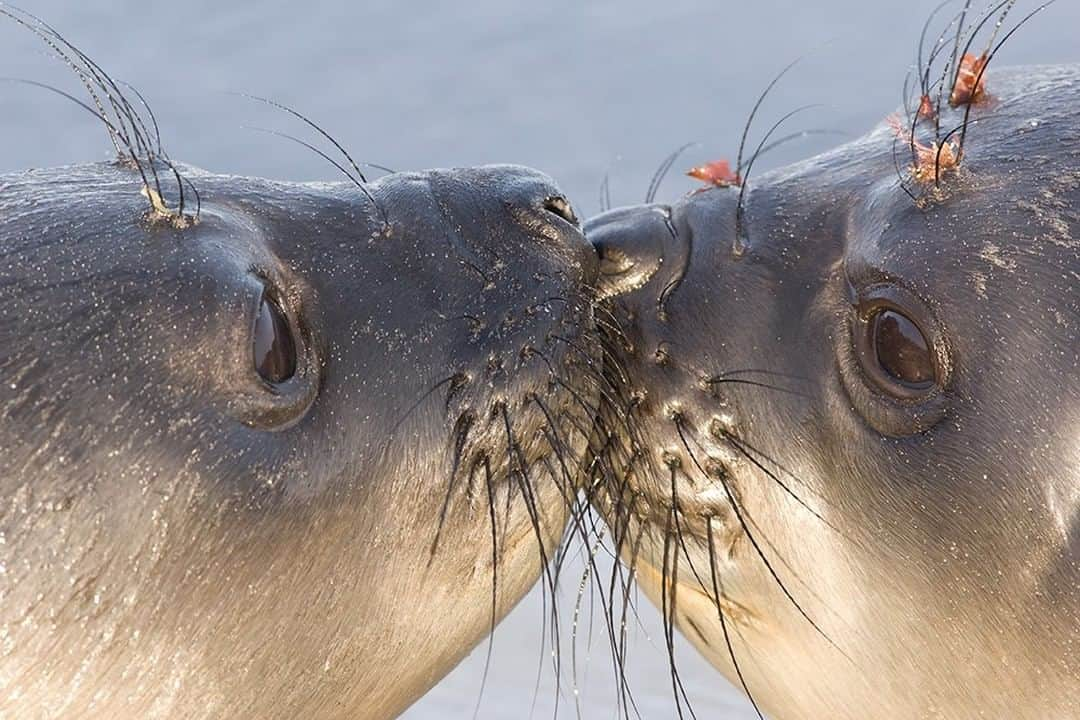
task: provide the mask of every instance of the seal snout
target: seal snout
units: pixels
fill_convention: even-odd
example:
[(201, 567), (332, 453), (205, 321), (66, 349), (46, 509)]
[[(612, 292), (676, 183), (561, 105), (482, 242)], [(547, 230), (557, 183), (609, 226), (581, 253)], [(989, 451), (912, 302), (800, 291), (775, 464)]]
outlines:
[(584, 238), (579, 217), (564, 192), (548, 175), (527, 167), (514, 165), (492, 165), (482, 167), (432, 171), (427, 176), (442, 215), (484, 266), (497, 258), (491, 270), (496, 275), (532, 274), (541, 266), (549, 266), (547, 271), (571, 278), (579, 288), (592, 287), (598, 271), (595, 250)]
[(552, 179), (532, 169), (515, 166), (495, 166), (489, 169), (499, 176), (503, 196), (508, 208), (517, 221), (531, 236), (560, 254), (568, 266), (580, 267), (584, 272), (583, 282), (591, 284), (596, 272), (596, 257), (594, 251), (582, 234), (581, 223), (569, 200)]
[(670, 237), (670, 207), (659, 205), (647, 205), (612, 210), (589, 220), (585, 226), (586, 237), (595, 249), (599, 260), (599, 292), (602, 297), (610, 297), (631, 292), (644, 286), (663, 265), (665, 241)]

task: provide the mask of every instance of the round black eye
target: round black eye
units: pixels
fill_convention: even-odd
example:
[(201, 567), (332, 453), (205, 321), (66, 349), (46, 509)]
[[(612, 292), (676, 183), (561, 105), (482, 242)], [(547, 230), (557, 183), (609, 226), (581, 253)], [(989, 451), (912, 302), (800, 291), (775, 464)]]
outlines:
[(254, 328), (253, 349), (254, 365), (261, 378), (268, 383), (277, 384), (289, 380), (296, 372), (297, 363), (295, 342), (287, 318), (279, 305), (264, 294), (260, 302), (260, 307)]
[(891, 309), (884, 309), (875, 314), (870, 325), (871, 342), (877, 365), (888, 378), (909, 390), (922, 391), (931, 388), (935, 381), (935, 364), (930, 345), (923, 333), (913, 321), (901, 313)]

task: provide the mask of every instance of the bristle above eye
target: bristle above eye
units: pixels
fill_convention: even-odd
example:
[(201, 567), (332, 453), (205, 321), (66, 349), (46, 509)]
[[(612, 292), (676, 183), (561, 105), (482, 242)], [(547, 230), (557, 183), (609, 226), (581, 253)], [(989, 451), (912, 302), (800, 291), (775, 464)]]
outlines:
[[(232, 93), (241, 97), (261, 103), (290, 115), (299, 120), (331, 144), (341, 155), (351, 168), (352, 172), (341, 163), (312, 144), (286, 133), (263, 128), (248, 128), (256, 131), (263, 132), (288, 140), (311, 150), (338, 169), (369, 201), (380, 217), (384, 231), (388, 231), (390, 226), (389, 220), (382, 206), (378, 204), (366, 185), (367, 179), (357, 163), (340, 142), (335, 139), (331, 134), (306, 116), (288, 105), (266, 98), (246, 93)], [(376, 166), (383, 170), (382, 166)]]
[[(963, 7), (941, 32), (924, 64), (925, 39), (934, 19), (947, 2), (938, 5), (930, 14), (920, 36), (917, 55), (920, 95), (918, 105), (914, 111), (909, 108), (905, 91), (905, 109), (909, 116), (906, 125), (889, 119), (898, 136), (907, 141), (912, 159), (909, 173), (920, 184), (939, 185), (944, 172), (959, 166), (963, 159), (967, 134), (973, 123), (971, 116), (973, 106), (981, 104), (990, 96), (985, 85), (985, 73), (991, 60), (1009, 38), (1033, 17), (1056, 1), (1050, 0), (1034, 9), (997, 41), (998, 35), (1017, 0), (1001, 0), (986, 10), (977, 22), (970, 27), (966, 25), (972, 4), (971, 0), (965, 0)], [(942, 132), (942, 113), (945, 103), (954, 108), (964, 108), (962, 122), (947, 132)], [(945, 40), (954, 27), (951, 54), (943, 64), (938, 81), (932, 85), (928, 82), (936, 60), (944, 48), (951, 44)], [(983, 51), (977, 54), (971, 50), (985, 27), (996, 18)], [(921, 140), (918, 136), (919, 121), (933, 122), (933, 140)], [(901, 188), (917, 203), (921, 199), (905, 185), (903, 173), (897, 160), (896, 165)]]
[[(117, 82), (99, 65), (42, 19), (25, 10), (9, 4), (0, 4), (0, 13), (38, 37), (77, 77), (89, 95), (93, 107), (60, 89), (40, 82), (25, 80), (18, 81), (48, 90), (77, 104), (98, 119), (105, 127), (120, 162), (138, 172), (142, 182), (144, 195), (150, 203), (148, 220), (165, 222), (180, 230), (197, 223), (201, 209), (201, 199), (190, 180), (183, 176), (162, 148), (157, 120), (144, 97), (128, 84)], [(159, 163), (168, 169), (176, 182), (176, 208), (169, 207), (165, 200), (165, 192), (158, 171)], [(144, 119), (120, 89), (121, 83), (133, 90), (149, 115), (154, 128), (155, 144), (151, 143), (149, 129)], [(196, 212), (192, 215), (185, 214), (186, 205), (185, 186), (191, 189), (196, 199)]]

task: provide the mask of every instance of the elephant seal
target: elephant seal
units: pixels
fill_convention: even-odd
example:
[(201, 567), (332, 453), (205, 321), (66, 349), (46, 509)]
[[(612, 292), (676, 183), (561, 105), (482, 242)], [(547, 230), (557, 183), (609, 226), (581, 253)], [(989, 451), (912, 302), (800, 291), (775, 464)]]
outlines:
[(591, 317), (597, 260), (566, 200), (548, 176), (514, 165), (407, 173), (335, 183), (298, 184), (216, 175), (175, 164), (159, 147), (132, 103), (100, 68), (43, 24), (19, 14), (77, 69), (93, 99), (82, 103), (105, 124), (123, 160), (0, 176), (0, 718), (390, 718), (404, 710), (478, 643), (549, 568), (576, 499), (574, 483), (598, 400), (599, 348)]
[[(933, 130), (919, 121), (911, 152), (887, 123), (852, 143), (743, 185), (708, 188), (678, 201), (612, 210), (586, 223), (586, 234), (601, 253), (601, 285), (619, 325), (606, 333), (608, 382), (622, 391), (601, 414), (608, 443), (594, 497), (635, 580), (698, 650), (775, 719), (1080, 718), (1080, 212), (1080, 66), (1022, 68), (985, 75), (987, 102), (973, 107), (960, 163), (941, 163), (939, 179), (914, 172)], [(944, 107), (941, 133), (961, 124), (969, 109)]]

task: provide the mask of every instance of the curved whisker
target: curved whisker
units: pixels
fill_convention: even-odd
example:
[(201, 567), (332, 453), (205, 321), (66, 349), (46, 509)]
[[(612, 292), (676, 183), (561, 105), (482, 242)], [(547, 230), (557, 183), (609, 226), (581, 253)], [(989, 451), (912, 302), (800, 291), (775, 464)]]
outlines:
[[(76, 104), (98, 119), (112, 132), (116, 129), (111, 120), (89, 105), (63, 90), (48, 84), (23, 78), (0, 77), (0, 81), (4, 81), (37, 87), (54, 93)], [(149, 190), (150, 186), (149, 179), (145, 173), (142, 164), (138, 161), (134, 148), (125, 141), (120, 140), (125, 143), (133, 163), (142, 180), (143, 187)]]
[(791, 593), (786, 584), (779, 576), (771, 562), (762, 550), (758, 540), (750, 529), (745, 517), (745, 512), (736, 499), (730, 488), (726, 477), (708, 473), (695, 456), (686, 438), (682, 422), (675, 422), (676, 429), (682, 443), (693, 463), (705, 477), (717, 477), (736, 518), (758, 557), (762, 562), (768, 572), (789, 601), (818, 634), (846, 657), (846, 653), (831, 639), (809, 615), (802, 606)]
[[(674, 619), (676, 598), (677, 576), (677, 558), (672, 551), (672, 522), (676, 509), (671, 507), (665, 520), (661, 577), (661, 612), (673, 692), (676, 703), (676, 709), (680, 720), (684, 718), (681, 702), (685, 701), (692, 718), (697, 719), (678, 672), (674, 649)], [(671, 560), (671, 567), (669, 576), (669, 556)]]
[(703, 383), (711, 387), (716, 385), (729, 384), (745, 385), (759, 388), (772, 390), (783, 393), (805, 398), (813, 397), (810, 394), (795, 390), (757, 381), (743, 379), (739, 378), (712, 377), (703, 379)]
[(492, 476), (489, 461), (485, 456), (483, 462), (490, 529), (492, 553), (492, 586), (491, 590), (490, 627), (485, 654), (485, 659), (477, 701), (474, 707), (473, 720), (478, 717), (490, 670), (495, 632), (497, 623), (498, 575), (499, 556), (496, 511)]
[(645, 198), (645, 204), (652, 204), (664, 179), (678, 158), (688, 149), (698, 144), (695, 142), (690, 142), (681, 146), (667, 156), (661, 163), (659, 167), (653, 176), (648, 188)]
[(557, 607), (557, 575), (552, 571), (547, 552), (544, 547), (544, 539), (538, 505), (528, 475), (528, 466), (521, 448), (513, 433), (506, 404), (499, 403), (497, 410), (501, 417), (507, 445), (508, 474), (518, 484), (537, 542), (542, 574), (545, 579), (551, 603), (551, 635), (553, 650), (554, 675), (556, 683), (556, 714), (559, 698), (559, 683), (561, 678), (560, 659), (560, 649), (561, 645)]
[(759, 720), (765, 720), (763, 715), (750, 689), (735, 653), (723, 608), (719, 600), (722, 596), (722, 588), (717, 567), (717, 560), (712, 525), (712, 517), (706, 517), (706, 535), (713, 595), (726, 647), (741, 686), (751, 703)]
[(352, 184), (364, 194), (381, 215), (384, 226), (389, 224), (384, 212), (370, 191), (366, 186), (365, 181), (358, 180), (350, 174), (346, 168), (322, 150), (303, 140), (288, 134), (276, 130), (253, 126), (241, 126), (242, 129), (270, 134), (296, 143), (315, 153), (331, 164), (346, 176)]
[(830, 528), (835, 529), (819, 512), (808, 504), (773, 472), (767, 468), (755, 457), (748, 450), (736, 436), (725, 433), (725, 439), (744, 457), (755, 467), (776, 483), (791, 498), (817, 519)]
[(745, 169), (742, 168), (741, 157), (742, 149), (740, 145), (740, 157), (738, 175), (741, 179), (736, 207), (735, 232), (733, 248), (736, 255), (740, 254), (745, 246), (744, 224), (745, 208), (745, 199), (749, 183), (749, 179), (753, 166), (760, 156), (763, 147), (782, 124), (792, 117), (807, 110), (821, 106), (817, 102), (799, 107), (785, 114), (771, 126), (760, 142), (747, 163)]
[(743, 129), (737, 154), (735, 176), (745, 178), (743, 171), (743, 160), (746, 143), (752, 125), (757, 113), (765, 99), (778, 82), (796, 65), (804, 58), (798, 57), (783, 68), (769, 83), (757, 99), (751, 110)]
[(338, 141), (319, 125), (293, 108), (276, 101), (266, 98), (246, 93), (231, 93), (245, 98), (260, 102), (287, 113), (300, 120), (333, 145), (345, 158), (355, 172), (360, 183), (367, 183), (366, 177), (352, 157)]
[[(1049, 0), (1030, 12), (1023, 18), (986, 54), (985, 59), (974, 81), (974, 87), (978, 87), (990, 62), (1000, 49), (1018, 30), (1035, 16), (1057, 1)], [(969, 102), (965, 109), (960, 137), (958, 142), (959, 152), (962, 156), (964, 148), (969, 122), (970, 115), (973, 102)], [(994, 31), (994, 37), (1004, 19), (1003, 15)]]
[[(87, 92), (96, 110), (63, 91), (43, 83), (24, 82), (50, 90), (78, 103), (101, 121), (105, 126), (118, 159), (138, 171), (143, 184), (143, 191), (150, 204), (150, 219), (155, 220), (167, 219), (176, 229), (183, 229), (198, 221), (201, 213), (201, 199), (190, 180), (182, 176), (176, 165), (169, 160), (162, 149), (159, 127), (150, 106), (139, 92), (128, 85), (136, 94), (153, 121), (157, 153), (151, 145), (147, 125), (121, 90), (119, 85), (103, 68), (49, 24), (34, 14), (11, 4), (0, 2), (0, 14), (31, 32), (74, 73)], [(162, 161), (173, 174), (177, 186), (178, 200), (175, 212), (167, 206), (156, 162)], [(197, 208), (193, 216), (185, 214), (186, 203), (185, 186), (191, 189), (196, 198)]]
[(155, 114), (143, 94), (134, 86), (130, 83), (120, 80), (118, 82), (128, 88), (134, 93), (149, 116), (154, 132), (157, 151), (157, 155), (162, 158), (168, 157), (163, 149), (162, 144), (159, 125)]

